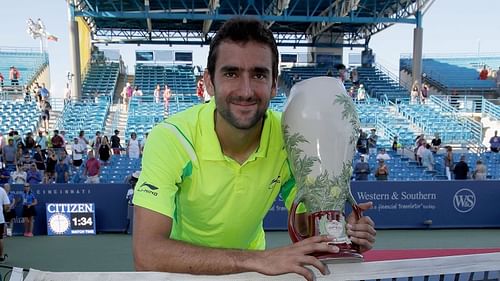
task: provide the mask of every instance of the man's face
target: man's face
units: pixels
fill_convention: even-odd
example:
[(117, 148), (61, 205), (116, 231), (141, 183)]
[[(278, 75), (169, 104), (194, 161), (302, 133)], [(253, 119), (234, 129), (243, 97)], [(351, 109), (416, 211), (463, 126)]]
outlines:
[(218, 115), (235, 128), (242, 129), (249, 129), (255, 126), (264, 116), (269, 104), (270, 99), (276, 95), (276, 85), (272, 77), (272, 53), (270, 48), (264, 44), (250, 41), (244, 44), (230, 41), (223, 41), (218, 48), (218, 56), (215, 65), (215, 70), (214, 77), (210, 77), (209, 72), (205, 72), (205, 78), (207, 90), (210, 96), (214, 96)]

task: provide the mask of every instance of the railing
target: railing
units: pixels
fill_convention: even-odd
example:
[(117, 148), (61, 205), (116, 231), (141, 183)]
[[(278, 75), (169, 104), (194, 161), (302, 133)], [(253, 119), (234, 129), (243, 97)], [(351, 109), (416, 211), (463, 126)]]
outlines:
[(376, 63), (375, 62), (375, 67), (395, 82), (398, 82), (399, 85), (404, 88), (409, 89), (411, 88), (411, 85), (409, 85), (406, 83), (402, 84), (398, 76), (396, 75), (388, 69), (380, 64)]
[(453, 119), (457, 121), (464, 126), (465, 131), (470, 131), (476, 142), (481, 143), (483, 135), (482, 128), (482, 124), (467, 117), (459, 116), (457, 109), (453, 107), (447, 102), (444, 100), (448, 100), (451, 96), (440, 96), (432, 95), (429, 100), (440, 108), (442, 112), (446, 113), (446, 115)]
[(482, 101), (482, 116), (487, 115), (492, 118), (497, 119), (495, 120), (500, 121), (500, 106), (498, 105), (496, 105), (486, 99), (483, 98)]

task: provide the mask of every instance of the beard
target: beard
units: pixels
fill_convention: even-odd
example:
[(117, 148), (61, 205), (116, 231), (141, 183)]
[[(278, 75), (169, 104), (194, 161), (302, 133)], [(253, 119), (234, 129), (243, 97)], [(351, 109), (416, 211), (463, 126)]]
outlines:
[[(268, 100), (266, 107), (262, 107), (262, 100), (257, 98), (252, 97), (244, 99), (244, 98), (237, 96), (228, 96), (224, 100), (217, 98), (217, 94), (215, 99), (216, 103), (216, 109), (221, 116), (223, 118), (230, 124), (234, 127), (238, 129), (244, 130), (253, 128), (265, 115), (269, 102)], [(254, 103), (257, 105), (257, 109), (250, 115), (238, 116), (235, 110), (231, 110), (231, 104), (236, 103), (250, 104)]]

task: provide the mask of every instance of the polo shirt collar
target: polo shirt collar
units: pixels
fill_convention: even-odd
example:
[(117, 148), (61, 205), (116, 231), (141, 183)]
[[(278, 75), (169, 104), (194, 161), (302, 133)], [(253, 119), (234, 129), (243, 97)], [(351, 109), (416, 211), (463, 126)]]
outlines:
[[(198, 155), (199, 158), (205, 160), (226, 160), (226, 158), (222, 152), (221, 146), (215, 131), (215, 120), (214, 116), (216, 107), (214, 99), (211, 100), (204, 109), (201, 110), (199, 117), (198, 128), (198, 132), (200, 135), (200, 141), (195, 144), (196, 150), (201, 152)], [(250, 155), (247, 161), (252, 160), (257, 157), (266, 157), (269, 148), (272, 124), (272, 118), (268, 118), (270, 113), (267, 109), (265, 116), (264, 123), (261, 135), (260, 143), (257, 151)]]

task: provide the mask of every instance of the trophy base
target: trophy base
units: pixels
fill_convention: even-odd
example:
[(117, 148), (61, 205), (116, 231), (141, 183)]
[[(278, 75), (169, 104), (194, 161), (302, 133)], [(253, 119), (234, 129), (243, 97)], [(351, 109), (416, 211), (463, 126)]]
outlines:
[(312, 255), (319, 259), (322, 262), (327, 264), (348, 263), (354, 263), (363, 262), (364, 260), (363, 255), (355, 251), (351, 250), (342, 250), (338, 253), (328, 253), (324, 252), (312, 253)]

